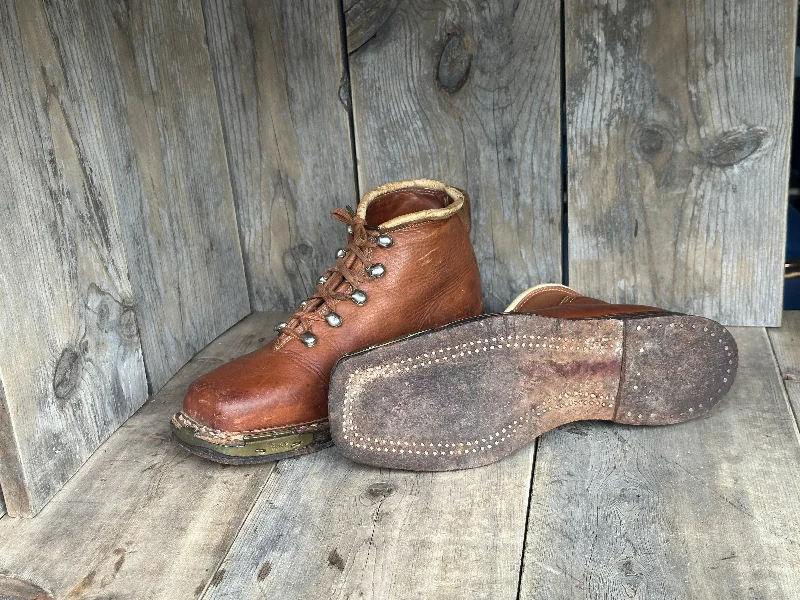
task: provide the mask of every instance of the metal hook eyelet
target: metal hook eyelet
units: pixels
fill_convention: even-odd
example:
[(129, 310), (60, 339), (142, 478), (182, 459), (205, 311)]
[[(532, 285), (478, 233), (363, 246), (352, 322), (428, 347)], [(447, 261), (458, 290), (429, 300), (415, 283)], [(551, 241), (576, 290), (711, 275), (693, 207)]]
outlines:
[(340, 315), (339, 316), (336, 312), (330, 311), (324, 317), (328, 325), (332, 327), (340, 327), (343, 321)]
[(366, 271), (369, 277), (374, 278), (378, 278), (382, 277), (385, 273), (385, 268), (383, 264), (377, 263), (367, 267)]

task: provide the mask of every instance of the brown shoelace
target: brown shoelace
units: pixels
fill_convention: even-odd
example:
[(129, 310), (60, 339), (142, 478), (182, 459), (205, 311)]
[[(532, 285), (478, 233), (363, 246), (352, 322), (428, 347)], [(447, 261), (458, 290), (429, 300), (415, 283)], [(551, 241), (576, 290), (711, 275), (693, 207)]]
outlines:
[[(333, 217), (349, 226), (349, 240), (343, 249), (345, 254), (337, 258), (336, 264), (325, 272), (318, 282), (315, 293), (309, 297), (284, 325), (279, 326), (279, 333), (301, 340), (308, 346), (302, 337), (315, 322), (324, 321), (326, 314), (335, 314), (335, 302), (345, 300), (353, 300), (353, 294), (357, 291), (360, 283), (370, 278), (368, 271), (373, 265), (369, 264), (368, 250), (378, 246), (377, 238), (381, 236), (380, 231), (368, 229), (365, 220), (355, 215), (352, 210), (339, 208), (332, 212)], [(344, 283), (350, 285), (348, 291)], [(321, 311), (324, 306), (327, 310)]]

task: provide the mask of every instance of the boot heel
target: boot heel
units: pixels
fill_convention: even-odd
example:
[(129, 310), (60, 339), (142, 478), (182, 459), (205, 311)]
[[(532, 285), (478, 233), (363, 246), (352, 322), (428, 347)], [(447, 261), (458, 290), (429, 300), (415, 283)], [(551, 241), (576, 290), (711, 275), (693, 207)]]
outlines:
[(738, 354), (735, 340), (723, 326), (713, 321), (695, 316), (669, 314), (643, 318), (624, 318), (624, 353), (620, 388), (614, 421), (632, 425), (659, 425), (680, 423), (705, 414), (728, 392), (734, 380), (738, 364)]

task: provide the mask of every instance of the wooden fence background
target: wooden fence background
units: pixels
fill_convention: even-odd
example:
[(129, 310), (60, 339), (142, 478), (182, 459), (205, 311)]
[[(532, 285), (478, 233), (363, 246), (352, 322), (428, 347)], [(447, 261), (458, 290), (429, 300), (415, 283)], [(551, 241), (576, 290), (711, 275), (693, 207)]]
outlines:
[[(482, 272), (486, 310), (498, 311), (521, 290), (534, 283), (565, 280), (581, 291), (607, 300), (649, 303), (702, 314), (732, 325), (778, 325), (780, 317), (796, 10), (793, 0), (764, 3), (725, 0), (527, 0), (343, 0), (112, 0), (0, 0), (0, 332), (0, 483), (10, 515), (35, 515), (95, 449), (202, 347), (252, 310), (290, 309), (304, 299), (342, 241), (342, 228), (328, 214), (384, 181), (425, 175), (468, 189), (473, 201), (473, 239)], [(562, 241), (563, 217), (568, 214), (568, 237)]]

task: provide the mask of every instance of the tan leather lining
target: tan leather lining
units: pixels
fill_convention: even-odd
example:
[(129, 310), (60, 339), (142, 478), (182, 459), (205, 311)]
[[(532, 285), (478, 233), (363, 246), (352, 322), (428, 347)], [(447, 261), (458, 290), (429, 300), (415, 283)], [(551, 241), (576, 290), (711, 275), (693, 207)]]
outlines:
[[(388, 183), (378, 187), (364, 195), (357, 209), (357, 216), (365, 220), (368, 206), (377, 199), (385, 194), (411, 188), (420, 188), (443, 192), (452, 199), (452, 203), (443, 208), (420, 211), (390, 219), (379, 226), (381, 230), (389, 231), (409, 224), (427, 221), (444, 220), (455, 214), (465, 207), (466, 196), (461, 190), (431, 179), (415, 179)], [(461, 215), (462, 220), (469, 231), (470, 219)]]

